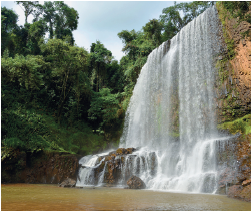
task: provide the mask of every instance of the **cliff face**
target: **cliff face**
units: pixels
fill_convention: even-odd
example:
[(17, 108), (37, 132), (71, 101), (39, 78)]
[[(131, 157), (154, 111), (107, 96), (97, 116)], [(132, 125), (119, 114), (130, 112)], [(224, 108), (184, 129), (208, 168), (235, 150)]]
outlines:
[(2, 175), (1, 179), (2, 183), (35, 183), (54, 184), (58, 184), (67, 178), (72, 178), (76, 180), (78, 171), (78, 163), (79, 157), (70, 154), (54, 153), (45, 153), (41, 152), (36, 155), (30, 155), (24, 152), (19, 152), (19, 150), (15, 150), (12, 154), (13, 155), (2, 160), (1, 165), (2, 166), (1, 171)]
[[(219, 13), (219, 17), (222, 23), (222, 37), (224, 37), (222, 44), (224, 50), (217, 64), (219, 71), (218, 77), (216, 83), (215, 89), (217, 97), (217, 112), (219, 127), (219, 129), (227, 130), (233, 134), (240, 133), (239, 137), (228, 142), (221, 152), (219, 152), (219, 163), (224, 166), (220, 176), (219, 185), (219, 193), (227, 194), (230, 197), (240, 199), (246, 201), (251, 201), (250, 189), (251, 187), (251, 118), (251, 24), (245, 21), (239, 21), (239, 19), (231, 17), (230, 13), (223, 7), (222, 3), (217, 3), (217, 8)], [(248, 14), (251, 14), (250, 7)]]
[[(223, 24), (223, 32), (226, 44), (224, 43), (222, 44), (225, 49), (224, 53), (221, 56), (222, 60), (218, 61), (219, 75), (217, 81), (216, 90), (217, 96), (218, 118), (218, 124), (227, 121), (231, 121), (237, 118), (245, 116), (247, 114), (251, 113), (251, 24), (245, 21), (239, 23), (237, 19), (232, 18), (224, 11), (223, 7), (218, 5), (219, 16)], [(230, 60), (227, 55), (231, 55), (232, 57)]]

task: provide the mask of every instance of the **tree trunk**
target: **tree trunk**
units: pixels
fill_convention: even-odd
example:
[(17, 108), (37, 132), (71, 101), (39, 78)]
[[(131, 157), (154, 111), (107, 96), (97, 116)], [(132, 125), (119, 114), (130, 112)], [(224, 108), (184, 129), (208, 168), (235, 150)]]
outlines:
[(51, 20), (49, 24), (50, 24), (49, 34), (50, 32), (50, 39), (53, 39), (53, 28)]

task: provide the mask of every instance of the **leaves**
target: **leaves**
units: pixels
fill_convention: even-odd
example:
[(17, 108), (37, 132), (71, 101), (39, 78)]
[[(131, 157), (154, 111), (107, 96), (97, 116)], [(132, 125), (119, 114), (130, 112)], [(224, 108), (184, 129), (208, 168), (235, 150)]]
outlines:
[(2, 70), (2, 76), (4, 76), (6, 81), (7, 80), (11, 82), (17, 82), (22, 86), (24, 86), (27, 90), (31, 90), (38, 89), (44, 84), (42, 72), (44, 72), (48, 64), (44, 61), (42, 56), (37, 56), (29, 55), (25, 57), (23, 55), (19, 55), (17, 54), (13, 60), (11, 57), (7, 58), (2, 58), (1, 66)]

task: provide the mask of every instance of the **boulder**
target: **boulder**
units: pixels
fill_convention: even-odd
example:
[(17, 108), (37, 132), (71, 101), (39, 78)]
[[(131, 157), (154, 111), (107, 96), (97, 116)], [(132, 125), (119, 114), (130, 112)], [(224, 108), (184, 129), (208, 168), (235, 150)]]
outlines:
[(76, 183), (76, 181), (74, 179), (68, 178), (64, 180), (59, 186), (60, 187), (75, 187)]
[(132, 176), (127, 182), (128, 187), (129, 185), (129, 189), (142, 189), (146, 188), (146, 186), (144, 182), (138, 177), (137, 176)]
[(116, 150), (116, 155), (124, 155), (131, 154), (135, 151), (137, 150), (134, 148), (126, 148), (128, 149), (122, 148), (120, 148)]

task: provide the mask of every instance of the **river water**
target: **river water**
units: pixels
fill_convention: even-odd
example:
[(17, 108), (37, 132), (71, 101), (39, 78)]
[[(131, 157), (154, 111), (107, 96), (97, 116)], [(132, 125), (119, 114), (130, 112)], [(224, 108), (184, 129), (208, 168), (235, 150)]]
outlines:
[(230, 199), (223, 195), (201, 194), (176, 193), (145, 190), (136, 190), (113, 188), (95, 187), (95, 190), (91, 187), (79, 189), (75, 188), (60, 188), (56, 185), (32, 184), (10, 184), (6, 185), (1, 185), (1, 211), (9, 210), (13, 211), (26, 210), (41, 210), (45, 211), (54, 210), (54, 211), (58, 210), (62, 211), (67, 210), (73, 211), (74, 210), (158, 210), (181, 211), (204, 211), (211, 210), (228, 211), (247, 211), (251, 210), (251, 203), (239, 201), (240, 200)]

